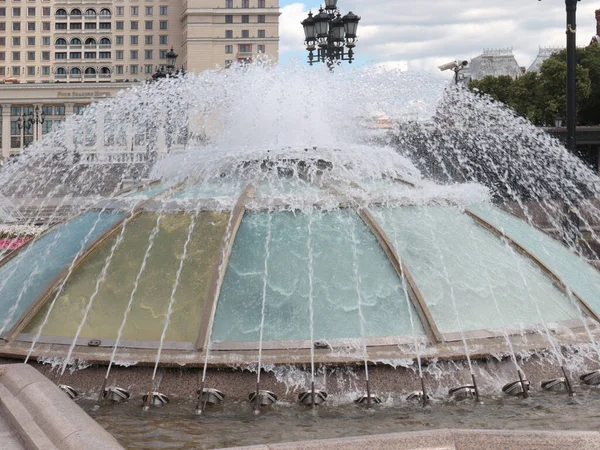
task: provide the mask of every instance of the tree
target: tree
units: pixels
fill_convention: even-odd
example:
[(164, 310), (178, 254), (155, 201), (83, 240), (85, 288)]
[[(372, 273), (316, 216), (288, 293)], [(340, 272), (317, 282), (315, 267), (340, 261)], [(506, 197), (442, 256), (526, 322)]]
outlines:
[[(566, 117), (566, 51), (562, 51), (547, 59), (542, 65), (539, 73), (531, 72), (524, 75), (515, 80), (507, 76), (487, 76), (480, 80), (471, 81), (470, 89), (481, 94), (487, 94), (495, 100), (503, 103), (517, 113), (539, 126), (553, 126), (557, 114)], [(577, 80), (578, 120), (579, 125), (600, 124), (600, 45), (578, 50)]]

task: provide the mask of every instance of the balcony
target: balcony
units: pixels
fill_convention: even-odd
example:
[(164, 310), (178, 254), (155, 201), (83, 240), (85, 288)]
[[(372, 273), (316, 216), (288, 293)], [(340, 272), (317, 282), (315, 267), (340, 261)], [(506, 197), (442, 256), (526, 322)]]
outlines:
[(103, 49), (110, 49), (112, 48), (112, 44), (102, 44), (98, 45), (98, 48), (102, 50)]

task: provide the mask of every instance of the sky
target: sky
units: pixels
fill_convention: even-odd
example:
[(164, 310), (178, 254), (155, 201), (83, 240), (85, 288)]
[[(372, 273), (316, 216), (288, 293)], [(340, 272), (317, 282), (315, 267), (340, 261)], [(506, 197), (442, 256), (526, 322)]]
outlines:
[[(534, 61), (540, 46), (550, 47), (564, 47), (566, 23), (565, 1), (559, 0), (339, 0), (338, 5), (344, 15), (350, 10), (362, 17), (359, 27), (359, 42), (356, 49), (357, 64), (376, 64), (394, 67), (405, 67), (412, 70), (438, 71), (437, 66), (455, 60), (468, 60), (481, 54), (484, 48), (512, 48), (519, 65), (528, 67)], [(298, 59), (305, 60), (307, 53), (303, 44), (304, 36), (300, 23), (307, 15), (310, 8), (316, 14), (320, 2), (311, 0), (301, 2), (290, 0), (281, 0), (280, 35), (280, 62), (285, 65)], [(582, 0), (578, 8), (578, 46), (587, 46), (596, 32), (595, 10), (600, 8), (600, 1)]]

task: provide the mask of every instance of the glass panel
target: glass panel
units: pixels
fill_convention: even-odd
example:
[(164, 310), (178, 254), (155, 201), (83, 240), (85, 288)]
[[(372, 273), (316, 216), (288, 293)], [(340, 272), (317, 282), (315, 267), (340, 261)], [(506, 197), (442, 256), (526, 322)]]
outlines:
[(549, 236), (515, 217), (490, 205), (476, 205), (469, 209), (496, 227), (503, 230), (507, 235), (541, 261), (562, 279), (570, 288), (593, 308), (596, 312), (600, 314), (600, 272), (560, 243)]
[(148, 199), (165, 191), (170, 188), (170, 186), (161, 184), (157, 184), (147, 189), (141, 191), (137, 191), (127, 194), (127, 197), (134, 198)]
[[(24, 249), (14, 258), (0, 268), (0, 333), (7, 332), (54, 278), (71, 262), (81, 248), (82, 242), (87, 246), (124, 215), (120, 213), (110, 212), (87, 212), (59, 226), (38, 239), (28, 247)], [(86, 239), (87, 235), (94, 225), (98, 221), (93, 233)]]
[[(311, 221), (311, 247), (313, 255), (313, 294), (315, 339), (361, 338), (356, 275), (354, 268), (354, 252), (357, 256), (362, 311), (365, 321), (365, 336), (405, 336), (412, 334), (406, 297), (400, 280), (374, 236), (355, 213), (348, 210), (309, 215), (288, 212), (272, 213), (246, 213), (238, 232), (217, 307), (212, 339), (216, 341), (259, 341), (266, 254), (265, 246), (270, 225), (271, 236), (268, 251), (264, 341), (310, 340), (309, 289), (309, 221)], [(416, 311), (412, 310), (418, 334), (423, 336), (424, 332), (417, 318)]]
[(185, 187), (175, 192), (170, 198), (173, 199), (207, 199), (221, 197), (232, 197), (237, 198), (247, 183), (237, 178), (235, 180), (228, 177), (221, 180), (215, 180), (208, 182), (204, 182), (190, 186)]
[[(159, 341), (162, 332), (167, 308), (189, 227), (191, 216), (187, 214), (171, 214), (161, 216), (160, 226), (140, 281), (122, 337), (126, 340)], [(166, 341), (193, 342), (197, 339), (199, 328), (213, 270), (219, 252), (229, 215), (209, 212), (203, 212), (198, 215), (191, 239), (176, 296), (170, 324), (166, 336)], [(81, 334), (82, 338), (116, 338), (149, 242), (149, 237), (157, 222), (159, 214), (145, 213), (127, 228), (122, 242), (116, 250), (104, 281), (90, 310)], [(78, 268), (68, 282), (63, 293), (58, 300), (42, 333), (48, 336), (74, 336), (83, 316), (84, 311), (116, 238), (115, 236)], [(48, 310), (46, 306), (28, 327), (28, 333), (36, 330)]]
[[(545, 322), (553, 322), (579, 318), (578, 313), (570, 301), (532, 261), (514, 251), (504, 242), (482, 227), (461, 211), (452, 207), (407, 207), (392, 209), (379, 208), (374, 214), (394, 244), (398, 253), (414, 277), (439, 328), (442, 333), (465, 331), (485, 329), (498, 330), (505, 326), (538, 324), (542, 322), (537, 305)], [(460, 319), (460, 327), (456, 315), (456, 308)]]

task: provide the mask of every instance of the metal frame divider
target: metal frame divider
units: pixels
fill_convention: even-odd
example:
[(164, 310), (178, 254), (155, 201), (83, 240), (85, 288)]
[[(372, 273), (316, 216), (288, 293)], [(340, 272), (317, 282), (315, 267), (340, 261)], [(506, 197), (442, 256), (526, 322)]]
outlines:
[(571, 290), (563, 280), (551, 269), (542, 261), (517, 242), (503, 231), (499, 229), (467, 208), (464, 212), (473, 219), (478, 224), (497, 236), (504, 239), (521, 254), (527, 257), (533, 262), (563, 290), (567, 295), (571, 292), (573, 296), (586, 315), (592, 318), (597, 322), (600, 323), (600, 318), (588, 304), (575, 291)]
[(244, 215), (246, 211), (246, 203), (249, 198), (252, 198), (256, 190), (256, 183), (250, 183), (242, 191), (231, 213), (230, 224), (230, 232), (224, 234), (220, 252), (213, 269), (207, 300), (199, 330), (198, 337), (194, 348), (198, 351), (206, 350), (211, 332), (221, 287), (226, 273), (228, 264), (236, 237)]
[(409, 287), (409, 297), (418, 314), (421, 321), (429, 338), (432, 343), (442, 343), (444, 339), (437, 326), (427, 305), (423, 296), (409, 270), (400, 259), (387, 235), (375, 219), (370, 211), (365, 208), (358, 208), (357, 212), (363, 221), (374, 235), (396, 272), (400, 278), (405, 277)]
[[(135, 221), (143, 211), (143, 208), (148, 204), (159, 197), (170, 195), (184, 184), (180, 183), (166, 191), (149, 198), (140, 203), (129, 216), (123, 218), (115, 223), (93, 241), (77, 258), (74, 266), (72, 270), (73, 273), (88, 259), (110, 239), (121, 227), (126, 226), (131, 222)], [(63, 269), (41, 293), (21, 316), (15, 324), (4, 337), (5, 340), (12, 341), (27, 325), (43, 307), (59, 285), (69, 273), (69, 268), (68, 266)]]

